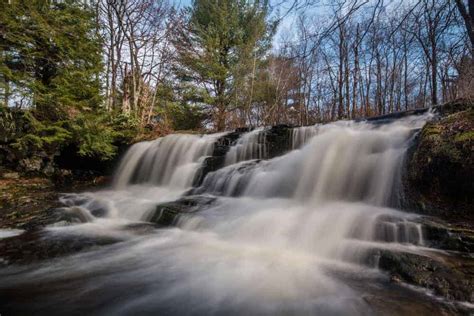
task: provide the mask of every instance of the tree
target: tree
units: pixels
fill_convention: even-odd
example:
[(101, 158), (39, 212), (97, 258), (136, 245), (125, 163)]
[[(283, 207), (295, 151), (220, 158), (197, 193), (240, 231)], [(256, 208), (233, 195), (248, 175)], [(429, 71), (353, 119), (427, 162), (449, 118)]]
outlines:
[(467, 1), (468, 5), (467, 9), (463, 1), (464, 0), (455, 0), (456, 4), (457, 7), (460, 14), (463, 19), (465, 25), (466, 31), (470, 40), (471, 46), (471, 55), (473, 59), (474, 57), (474, 0), (469, 0)]
[[(220, 131), (225, 129), (228, 112), (231, 108), (233, 98), (242, 95), (241, 87), (244, 87), (245, 77), (253, 78), (257, 63), (268, 50), (275, 25), (267, 23), (268, 9), (267, 1), (202, 0), (195, 0), (191, 6), (175, 19), (175, 26), (173, 43), (177, 53), (176, 75), (183, 82), (193, 83), (198, 89), (203, 101), (210, 105), (210, 110), (215, 129)], [(252, 85), (244, 89), (244, 93), (252, 94)], [(240, 104), (234, 110), (244, 105)]]
[(36, 116), (56, 120), (72, 113), (76, 110), (85, 110), (97, 108), (101, 103), (99, 75), (102, 70), (100, 39), (96, 35), (96, 25), (93, 11), (83, 4), (83, 1), (66, 0), (61, 2), (40, 0), (31, 1), (19, 0), (10, 4), (3, 2), (0, 6), (0, 59), (1, 64), (0, 73), (2, 78), (5, 104), (15, 103), (26, 100), (25, 104), (36, 109)]
[(170, 56), (169, 43), (168, 39), (169, 33), (168, 25), (171, 8), (166, 0), (124, 0), (120, 1), (102, 0), (97, 0), (95, 5), (100, 28), (100, 33), (104, 40), (103, 50), (107, 71), (104, 75), (106, 100), (105, 105), (108, 111), (114, 111), (138, 118), (142, 126), (150, 123), (153, 115), (158, 87), (170, 73), (168, 67)]
[(431, 103), (434, 105), (438, 104), (438, 77), (439, 55), (439, 47), (446, 30), (449, 28), (452, 22), (453, 9), (449, 2), (439, 4), (434, 0), (423, 0), (419, 9), (419, 11), (414, 13), (414, 19), (415, 29), (413, 33), (420, 45), (422, 49), (430, 69), (430, 77)]

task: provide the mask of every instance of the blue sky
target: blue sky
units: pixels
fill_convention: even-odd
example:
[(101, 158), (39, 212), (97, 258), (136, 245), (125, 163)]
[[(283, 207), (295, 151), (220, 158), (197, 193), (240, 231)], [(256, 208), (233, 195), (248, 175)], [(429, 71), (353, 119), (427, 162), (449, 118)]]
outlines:
[[(285, 18), (280, 23), (277, 33), (274, 38), (274, 48), (278, 48), (282, 35), (288, 36), (290, 39), (292, 36), (292, 32), (296, 19), (299, 14), (304, 14), (309, 18), (315, 17), (320, 19), (332, 12), (331, 6), (335, 2), (331, 0), (324, 0), (312, 1), (315, 3), (310, 7), (305, 7), (304, 10), (299, 10), (293, 11), (289, 14), (286, 14), (289, 8), (291, 7), (295, 0), (269, 0), (274, 5), (279, 7), (274, 9), (273, 15), (281, 15), (285, 14)], [(385, 0), (383, 3), (385, 8), (389, 10), (392, 9), (396, 10), (400, 4), (408, 4), (413, 2), (415, 0)], [(193, 0), (169, 0), (174, 4), (180, 7), (190, 6)], [(374, 0), (369, 0), (359, 11), (360, 13), (369, 12), (371, 7), (377, 2)], [(360, 3), (364, 3), (364, 0), (360, 0)], [(298, 1), (302, 4), (303, 0)], [(350, 3), (358, 0), (354, 0), (349, 2)]]
[[(292, 13), (294, 14), (287, 15), (280, 23), (278, 31), (274, 39), (274, 47), (278, 45), (278, 41), (282, 32), (288, 31), (291, 27), (295, 19), (296, 14)], [(270, 0), (271, 2), (280, 4), (280, 14), (285, 13), (290, 7), (294, 0)], [(183, 7), (191, 5), (192, 0), (170, 0), (173, 4), (179, 7)]]

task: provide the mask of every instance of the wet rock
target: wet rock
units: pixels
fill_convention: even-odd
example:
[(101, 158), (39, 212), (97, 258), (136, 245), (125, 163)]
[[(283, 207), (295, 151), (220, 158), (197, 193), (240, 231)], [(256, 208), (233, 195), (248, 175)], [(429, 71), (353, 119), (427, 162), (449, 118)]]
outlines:
[(225, 167), (209, 174), (204, 180), (201, 186), (189, 190), (185, 195), (200, 195), (204, 194), (234, 196), (233, 197), (241, 196), (245, 191), (248, 186), (249, 181), (251, 181), (253, 173), (257, 170), (256, 167), (266, 163), (262, 160), (252, 160), (248, 161), (243, 161), (236, 164)]
[(200, 186), (208, 173), (216, 171), (224, 166), (225, 160), (225, 156), (221, 155), (220, 156), (216, 156), (206, 157), (202, 163), (201, 167), (198, 171), (196, 176), (193, 181), (193, 186), (196, 187)]
[(424, 221), (423, 226), (423, 232), (425, 241), (425, 245), (434, 248), (469, 253), (474, 253), (474, 232), (472, 229), (465, 227), (461, 227), (444, 223), (440, 221)]
[(239, 128), (241, 129), (237, 129), (233, 132), (228, 133), (221, 137), (217, 139), (212, 156), (225, 156), (229, 149), (242, 135), (243, 134), (249, 131), (249, 129), (247, 128)]
[[(95, 187), (95, 183), (85, 182), (74, 182), (69, 186), (58, 187), (50, 180), (43, 178), (31, 178), (21, 177), (20, 179), (10, 180), (0, 179), (0, 228), (15, 228), (31, 230), (46, 226), (51, 225), (59, 221), (67, 221), (73, 223), (81, 222), (76, 220), (72, 221), (68, 218), (64, 218), (63, 204), (59, 192), (65, 192), (90, 190)], [(92, 208), (94, 215), (98, 217), (105, 216), (106, 212), (104, 206), (99, 203)], [(66, 206), (80, 206), (79, 200), (71, 204)]]
[(155, 212), (153, 213), (148, 221), (154, 223), (165, 226), (174, 225), (178, 219), (181, 215), (190, 214), (198, 211), (204, 207), (209, 206), (217, 199), (215, 197), (201, 196), (187, 196), (178, 200), (171, 202), (164, 203), (157, 206)]
[[(205, 158), (200, 169), (197, 174), (193, 182), (193, 186), (196, 187), (200, 186), (207, 174), (218, 170), (225, 166), (225, 156), (229, 150), (243, 134), (252, 130), (248, 128), (239, 128), (234, 131), (223, 136), (217, 139), (212, 156)], [(291, 150), (291, 127), (284, 125), (278, 125), (262, 131), (263, 137), (259, 138), (259, 140), (266, 150), (263, 158), (270, 159), (284, 154)]]
[(383, 124), (392, 122), (398, 119), (414, 115), (420, 115), (425, 113), (431, 110), (432, 111), (437, 114), (444, 116), (469, 109), (472, 105), (472, 100), (466, 99), (457, 100), (435, 106), (416, 109), (404, 111), (397, 112), (366, 118), (355, 119), (356, 122), (365, 121), (377, 124)]
[(221, 137), (217, 139), (214, 145), (214, 150), (211, 156), (205, 158), (193, 181), (193, 186), (196, 187), (200, 186), (208, 173), (215, 171), (223, 167), (225, 162), (225, 155), (229, 150), (231, 146), (235, 144), (236, 140), (244, 133), (248, 131), (248, 129), (238, 129), (233, 132), (228, 133)]
[(88, 210), (78, 206), (73, 206), (75, 207), (61, 209), (57, 210), (58, 213), (62, 213), (59, 215), (61, 221), (65, 221), (71, 223), (84, 223), (93, 221), (94, 217), (92, 215)]
[(151, 223), (130, 223), (132, 224), (128, 224), (122, 228), (126, 231), (131, 232), (137, 235), (144, 235), (152, 233), (156, 230), (156, 226)]
[(474, 267), (474, 262), (471, 258), (443, 256), (439, 254), (434, 254), (427, 256), (404, 252), (398, 252), (386, 250), (376, 250), (372, 255), (378, 257), (378, 267), (383, 270), (389, 272), (391, 279), (397, 282), (402, 282), (425, 288), (432, 291), (436, 295), (444, 297), (450, 300), (469, 302), (474, 302), (474, 277), (471, 272)]
[(16, 264), (29, 264), (35, 262), (64, 256), (82, 251), (97, 246), (102, 246), (112, 244), (121, 241), (119, 239), (108, 237), (69, 235), (54, 235), (43, 230), (28, 231), (18, 236), (8, 238), (0, 239), (0, 252), (1, 264), (5, 265)]
[(291, 150), (291, 128), (286, 125), (278, 125), (274, 126), (265, 132), (265, 141), (267, 145), (267, 152), (268, 158), (273, 158), (284, 154)]
[(91, 200), (93, 201), (88, 201), (87, 206), (87, 210), (95, 217), (105, 217), (108, 213), (108, 204), (102, 200)]

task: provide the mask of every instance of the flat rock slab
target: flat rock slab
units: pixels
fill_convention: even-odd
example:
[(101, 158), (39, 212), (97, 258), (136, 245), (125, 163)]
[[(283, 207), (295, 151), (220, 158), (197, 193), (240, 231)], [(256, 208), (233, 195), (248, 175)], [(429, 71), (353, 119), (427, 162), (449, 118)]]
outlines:
[(95, 237), (63, 234), (59, 235), (51, 234), (44, 230), (35, 230), (33, 231), (28, 231), (20, 235), (12, 237), (0, 239), (0, 265), (21, 264), (28, 264), (36, 262), (64, 256), (79, 252), (96, 246), (100, 246), (112, 244), (122, 240), (109, 237)]
[(454, 301), (467, 302), (471, 303), (474, 302), (474, 259), (470, 257), (438, 253), (434, 253), (426, 256), (407, 252), (396, 251), (381, 249), (378, 250), (374, 249), (372, 255), (378, 263), (378, 267), (382, 270), (387, 271), (391, 276), (392, 281), (397, 282), (401, 282), (425, 288), (431, 291), (436, 295)]

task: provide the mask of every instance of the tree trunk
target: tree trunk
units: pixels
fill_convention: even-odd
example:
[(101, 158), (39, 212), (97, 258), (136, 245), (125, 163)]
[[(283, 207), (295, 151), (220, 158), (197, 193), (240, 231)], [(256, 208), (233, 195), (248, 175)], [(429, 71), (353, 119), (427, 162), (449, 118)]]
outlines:
[(431, 76), (432, 86), (431, 93), (432, 105), (437, 105), (438, 103), (438, 99), (437, 78), (437, 63), (438, 65), (437, 58), (437, 49), (435, 40), (432, 41), (431, 72)]
[(468, 0), (468, 9), (466, 9), (465, 4), (464, 6), (463, 0), (455, 0), (456, 4), (461, 15), (464, 21), (467, 33), (471, 43), (471, 57), (474, 58), (474, 0)]

